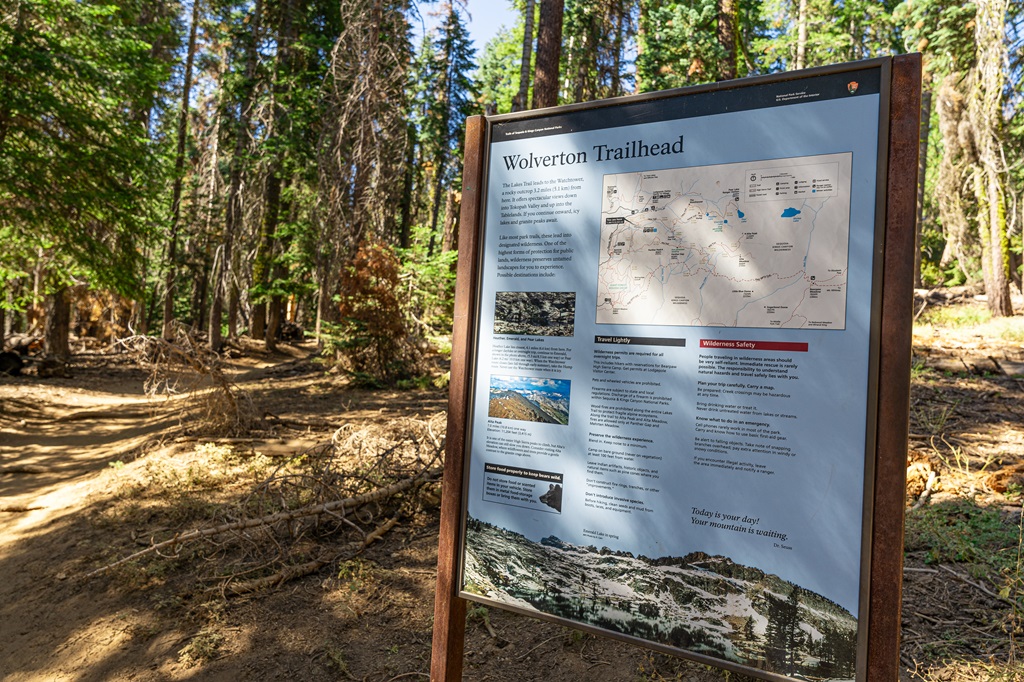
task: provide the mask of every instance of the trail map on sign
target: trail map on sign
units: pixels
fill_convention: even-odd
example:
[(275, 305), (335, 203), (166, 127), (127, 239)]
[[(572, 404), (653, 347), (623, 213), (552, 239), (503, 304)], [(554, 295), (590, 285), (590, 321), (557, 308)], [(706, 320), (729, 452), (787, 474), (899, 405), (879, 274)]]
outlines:
[(851, 153), (843, 153), (763, 161), (605, 175), (603, 189), (597, 311), (598, 324), (653, 324), (657, 325), (845, 329), (846, 318), (847, 270), (850, 224), (850, 193)]

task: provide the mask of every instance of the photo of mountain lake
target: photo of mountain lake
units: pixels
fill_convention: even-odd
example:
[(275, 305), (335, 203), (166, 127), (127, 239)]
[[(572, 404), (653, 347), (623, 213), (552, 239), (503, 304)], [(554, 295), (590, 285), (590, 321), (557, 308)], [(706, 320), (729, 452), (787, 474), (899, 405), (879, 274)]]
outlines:
[(575, 292), (496, 292), (494, 333), (512, 335), (573, 336), (574, 332), (575, 306), (576, 296)]
[(569, 417), (570, 381), (561, 379), (492, 375), (490, 379), (488, 417), (525, 421), (567, 425)]
[(499, 604), (542, 613), (616, 633), (796, 679), (845, 681), (854, 679), (857, 644), (857, 619), (847, 610), (825, 597), (755, 567), (741, 565), (726, 557), (695, 551), (683, 556), (654, 558), (592, 546), (575, 546), (551, 535), (535, 542), (518, 533), (469, 517), (467, 521), (462, 591)]

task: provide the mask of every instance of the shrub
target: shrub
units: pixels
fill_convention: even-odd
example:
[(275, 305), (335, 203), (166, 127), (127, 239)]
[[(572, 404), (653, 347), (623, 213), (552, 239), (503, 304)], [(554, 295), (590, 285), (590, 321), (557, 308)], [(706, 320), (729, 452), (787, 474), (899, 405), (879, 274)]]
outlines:
[(349, 371), (358, 382), (372, 385), (391, 384), (416, 375), (420, 361), (420, 353), (416, 341), (409, 335), (400, 300), (400, 263), (392, 248), (379, 242), (363, 242), (352, 260), (341, 273), (339, 305), (341, 322), (326, 329), (326, 347), (347, 362)]

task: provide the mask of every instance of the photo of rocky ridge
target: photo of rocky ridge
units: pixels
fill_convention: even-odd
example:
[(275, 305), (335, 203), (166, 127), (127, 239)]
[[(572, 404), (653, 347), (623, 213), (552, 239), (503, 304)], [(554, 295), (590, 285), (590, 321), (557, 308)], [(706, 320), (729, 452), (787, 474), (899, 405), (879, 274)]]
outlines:
[(857, 620), (848, 610), (820, 595), (754, 567), (737, 564), (727, 557), (695, 551), (684, 556), (651, 558), (594, 546), (575, 546), (550, 535), (537, 543), (519, 534), (470, 517), (467, 527), (463, 590), (512, 607), (540, 612), (610, 631), (763, 670), (804, 679), (853, 680), (855, 673)]
[(494, 334), (556, 336), (568, 337), (574, 335), (575, 304), (576, 296), (575, 292), (496, 292)]

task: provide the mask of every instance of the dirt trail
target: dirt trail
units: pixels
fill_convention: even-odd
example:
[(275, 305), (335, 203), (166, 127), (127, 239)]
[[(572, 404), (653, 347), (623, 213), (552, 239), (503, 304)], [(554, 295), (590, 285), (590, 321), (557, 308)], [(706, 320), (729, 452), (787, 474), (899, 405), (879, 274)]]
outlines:
[[(92, 542), (90, 533), (76, 533), (88, 504), (108, 491), (110, 463), (132, 459), (152, 437), (177, 423), (164, 400), (153, 400), (142, 394), (142, 377), (120, 375), (113, 381), (85, 368), (72, 379), (39, 380), (32, 377), (5, 378), (0, 384), (0, 475), (0, 515), (0, 657), (0, 677), (6, 680), (79, 679), (89, 660), (107, 659), (122, 643), (127, 622), (117, 614), (116, 594), (74, 593), (67, 578), (75, 571), (74, 550)], [(110, 670), (97, 669), (93, 679), (102, 679)]]
[[(182, 397), (152, 397), (144, 394), (145, 373), (126, 364), (123, 358), (84, 358), (73, 368), (69, 378), (3, 377), (0, 385), (0, 577), (0, 680), (101, 680), (122, 678), (121, 668), (131, 669), (138, 659), (175, 659), (186, 633), (172, 628), (150, 639), (135, 636), (155, 627), (153, 618), (135, 606), (126, 607), (124, 595), (114, 584), (103, 590), (81, 589), (76, 580), (88, 558), (101, 550), (104, 541), (88, 518), (92, 507), (109, 497), (117, 487), (117, 470), (181, 432), (176, 402)], [(228, 370), (255, 382), (266, 376), (268, 369), (288, 359), (267, 362), (257, 358)]]
[[(179, 421), (176, 399), (146, 397), (142, 389), (147, 375), (115, 357), (79, 358), (69, 378), (0, 377), (0, 680), (16, 682), (44, 680), (153, 680), (326, 679), (327, 670), (337, 671), (335, 648), (309, 644), (323, 639), (323, 599), (295, 600), (288, 593), (263, 595), (253, 602), (236, 601), (230, 622), (214, 622), (193, 612), (208, 608), (185, 589), (160, 587), (169, 579), (144, 567), (137, 571), (139, 584), (123, 584), (115, 574), (83, 582), (80, 576), (109, 560), (149, 544), (146, 524), (126, 522), (111, 511), (132, 486), (144, 486), (155, 470), (205, 468), (206, 463), (184, 457), (198, 442)], [(251, 351), (226, 369), (233, 379), (253, 393), (268, 420), (263, 431), (250, 438), (230, 439), (238, 449), (258, 451), (267, 457), (293, 455), (326, 438), (342, 423), (444, 410), (444, 391), (428, 393), (344, 391), (344, 382), (324, 374), (324, 367), (307, 362), (312, 347), (286, 348), (288, 353), (270, 357)], [(430, 603), (436, 535), (417, 528), (417, 554), (400, 568), (415, 577), (416, 609)], [(369, 656), (376, 657), (372, 631), (365, 647)], [(417, 619), (415, 630), (429, 632), (429, 621)], [(214, 642), (219, 655), (207, 656), (206, 643)]]

